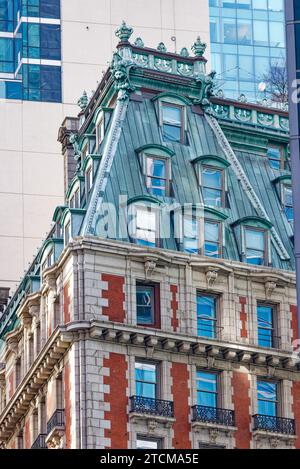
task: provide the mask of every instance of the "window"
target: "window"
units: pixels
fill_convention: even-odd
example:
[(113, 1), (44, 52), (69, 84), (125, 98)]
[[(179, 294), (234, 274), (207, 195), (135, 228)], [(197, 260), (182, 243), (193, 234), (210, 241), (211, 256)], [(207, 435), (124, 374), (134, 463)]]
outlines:
[(221, 257), (222, 247), (222, 226), (220, 222), (213, 221), (209, 220), (205, 220), (204, 227), (204, 234), (205, 240), (204, 251), (204, 255), (209, 257), (216, 258)]
[(86, 171), (86, 180), (87, 196), (90, 192), (92, 187), (93, 181), (93, 176), (92, 167), (90, 166)]
[(168, 196), (169, 194), (170, 179), (169, 172), (169, 165), (166, 159), (150, 156), (146, 156), (146, 182), (147, 186), (152, 194), (158, 196)]
[(70, 200), (70, 208), (79, 208), (80, 206), (80, 196), (79, 187), (74, 193)]
[(163, 447), (162, 443), (162, 439), (150, 438), (138, 435), (137, 438), (136, 449), (140, 449), (151, 450), (160, 449)]
[(258, 410), (258, 415), (264, 415), (276, 417), (278, 412), (278, 387), (277, 383), (263, 380), (259, 380), (257, 383)]
[(266, 262), (266, 231), (261, 229), (251, 228), (245, 227), (245, 237), (246, 259), (245, 259), (248, 264), (259, 265), (264, 265)]
[(274, 306), (268, 305), (258, 305), (257, 308), (258, 333), (258, 345), (268, 348), (272, 348), (275, 346), (274, 325)]
[(64, 242), (65, 246), (69, 244), (70, 240), (71, 232), (70, 234), (71, 229), (71, 225), (70, 221), (65, 225), (64, 234)]
[(217, 408), (218, 404), (218, 377), (217, 373), (213, 373), (204, 371), (197, 371), (196, 381), (197, 383), (197, 403), (199, 406), (203, 406)]
[(136, 207), (135, 227), (134, 240), (137, 244), (152, 247), (159, 246), (159, 239), (158, 214), (156, 210), (150, 207)]
[(283, 204), (285, 213), (290, 224), (293, 226), (294, 221), (294, 217), (293, 200), (292, 187), (287, 185), (283, 185)]
[(206, 205), (218, 207), (224, 207), (225, 205), (224, 175), (224, 171), (222, 170), (207, 166), (202, 166), (202, 188), (204, 203)]
[(102, 142), (104, 138), (105, 130), (104, 122), (104, 118), (103, 117), (97, 125), (96, 129), (96, 133), (97, 147), (99, 147)]
[(158, 365), (154, 363), (140, 362), (137, 361), (135, 364), (135, 369), (136, 391), (136, 396), (140, 397), (156, 399), (158, 396)]
[(198, 228), (198, 223), (196, 218), (191, 216), (192, 217), (184, 217), (183, 222), (183, 230), (184, 234), (183, 239), (183, 247), (184, 251), (188, 253), (195, 254), (199, 252)]
[(284, 165), (283, 154), (282, 156), (283, 151), (281, 147), (275, 146), (269, 146), (268, 150), (267, 151), (267, 156), (269, 161), (270, 167), (277, 170), (284, 169)]
[(217, 301), (216, 297), (209, 295), (204, 295), (201, 293), (197, 293), (197, 333), (199, 337), (216, 338), (217, 322)]
[(160, 290), (158, 284), (146, 284), (138, 282), (136, 286), (136, 298), (137, 324), (146, 326), (159, 327), (160, 325)]
[(162, 103), (161, 107), (162, 117), (162, 127), (163, 137), (164, 141), (171, 142), (177, 142), (184, 143), (184, 110), (183, 106), (172, 104), (174, 105)]

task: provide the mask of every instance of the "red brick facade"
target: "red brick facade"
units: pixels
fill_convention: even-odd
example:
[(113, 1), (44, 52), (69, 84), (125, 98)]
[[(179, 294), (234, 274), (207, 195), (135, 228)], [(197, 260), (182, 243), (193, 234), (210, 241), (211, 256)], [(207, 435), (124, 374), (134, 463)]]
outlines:
[(172, 363), (171, 376), (173, 381), (172, 390), (174, 405), (174, 416), (176, 420), (173, 427), (174, 431), (173, 445), (174, 449), (190, 449), (191, 447), (190, 437), (191, 425), (189, 421), (190, 408), (189, 405), (189, 398), (190, 394), (189, 387), (189, 372), (186, 364), (178, 363)]
[[(296, 305), (292, 305), (290, 306), (290, 310), (292, 317), (291, 323), (292, 331), (292, 342), (298, 339), (298, 322), (297, 311), (297, 307)], [(296, 346), (297, 348), (297, 345)]]
[(116, 449), (126, 449), (128, 446), (128, 436), (127, 425), (128, 419), (127, 408), (128, 404), (127, 391), (128, 382), (126, 374), (128, 368), (125, 355), (114, 353), (110, 353), (109, 359), (104, 359), (103, 366), (109, 368), (110, 371), (109, 376), (104, 376), (104, 384), (110, 387), (109, 393), (105, 393), (104, 402), (110, 403), (110, 410), (105, 412), (105, 420), (109, 420), (111, 424), (111, 429), (105, 429), (105, 438), (108, 438), (112, 441), (110, 447)]
[(177, 332), (179, 327), (179, 323), (177, 315), (178, 311), (178, 304), (177, 297), (178, 289), (177, 285), (171, 285), (170, 288), (171, 293), (172, 297), (171, 304), (172, 315), (171, 324), (174, 332)]
[(239, 300), (241, 310), (240, 311), (240, 319), (242, 327), (241, 328), (241, 338), (246, 338), (248, 337), (247, 328), (247, 318), (246, 307), (247, 299), (244, 297), (240, 297)]
[(31, 442), (30, 425), (30, 417), (28, 417), (25, 423), (24, 430), (24, 448), (26, 449), (30, 449), (31, 447)]
[(237, 430), (236, 435), (236, 449), (249, 449), (250, 447), (251, 436), (250, 427), (251, 422), (250, 407), (250, 399), (249, 395), (250, 387), (250, 383), (248, 377), (248, 373), (245, 373), (234, 371), (232, 380), (233, 392), (233, 401), (235, 412), (235, 417)]
[(125, 282), (124, 277), (106, 274), (102, 274), (102, 280), (108, 283), (108, 289), (102, 291), (102, 297), (108, 299), (108, 306), (102, 308), (103, 314), (109, 317), (109, 321), (124, 322), (125, 318), (124, 301), (125, 301), (124, 286)]

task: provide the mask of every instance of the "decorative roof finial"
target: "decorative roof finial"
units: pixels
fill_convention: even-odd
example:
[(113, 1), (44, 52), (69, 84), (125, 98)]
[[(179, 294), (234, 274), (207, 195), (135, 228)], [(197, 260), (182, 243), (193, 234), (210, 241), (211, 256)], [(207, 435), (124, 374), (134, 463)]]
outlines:
[(144, 47), (144, 43), (142, 39), (142, 38), (139, 37), (135, 40), (134, 45), (137, 47), (142, 48)]
[(184, 46), (181, 50), (180, 55), (183, 57), (189, 57), (189, 53), (187, 48), (185, 47)]
[(115, 31), (115, 35), (119, 38), (121, 42), (128, 42), (130, 38), (133, 33), (133, 28), (129, 27), (123, 19), (121, 26)]
[(88, 98), (87, 93), (84, 89), (82, 96), (79, 99), (77, 103), (78, 105), (81, 109), (83, 111), (85, 110), (88, 104)]
[(157, 49), (159, 52), (163, 52), (163, 53), (167, 52), (167, 49), (164, 43), (162, 42), (160, 42), (157, 47)]
[(192, 46), (192, 50), (195, 56), (198, 57), (203, 57), (205, 51), (207, 47), (207, 44), (204, 42), (202, 42), (200, 36), (198, 36), (196, 41), (195, 42)]

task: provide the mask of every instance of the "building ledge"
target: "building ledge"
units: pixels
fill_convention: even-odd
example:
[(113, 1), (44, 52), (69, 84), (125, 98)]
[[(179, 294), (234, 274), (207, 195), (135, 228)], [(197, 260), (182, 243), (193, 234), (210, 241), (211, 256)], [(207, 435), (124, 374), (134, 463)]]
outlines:
[(215, 430), (219, 432), (225, 433), (227, 436), (231, 436), (237, 431), (237, 427), (233, 426), (228, 426), (215, 423), (203, 422), (199, 421), (195, 421), (193, 422), (192, 423), (192, 429), (196, 432), (201, 432), (206, 429), (207, 430), (212, 431), (210, 430)]
[(134, 424), (145, 423), (148, 427), (148, 429), (154, 430), (158, 425), (162, 425), (166, 427), (167, 428), (169, 428), (175, 423), (176, 419), (172, 417), (158, 416), (160, 415), (144, 414), (135, 412), (131, 412), (129, 415), (130, 422)]

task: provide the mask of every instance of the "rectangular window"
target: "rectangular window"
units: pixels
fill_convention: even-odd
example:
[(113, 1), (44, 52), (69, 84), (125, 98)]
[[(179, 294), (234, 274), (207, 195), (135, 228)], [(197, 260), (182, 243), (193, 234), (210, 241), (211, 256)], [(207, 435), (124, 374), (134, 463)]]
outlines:
[(104, 138), (105, 130), (104, 122), (104, 118), (103, 117), (97, 125), (96, 130), (97, 147), (99, 148)]
[(270, 167), (277, 170), (284, 169), (284, 163), (282, 155), (282, 148), (277, 146), (269, 146), (268, 150), (267, 151), (267, 156), (269, 161)]
[(224, 171), (213, 167), (203, 166), (202, 169), (202, 188), (204, 203), (206, 205), (217, 207), (224, 207), (225, 203), (224, 177)]
[(248, 264), (259, 265), (264, 265), (266, 262), (266, 231), (253, 228), (245, 228), (245, 241), (246, 257), (246, 261)]
[(162, 439), (150, 438), (138, 435), (137, 438), (136, 449), (154, 450), (163, 448), (162, 441)]
[(275, 338), (274, 331), (275, 331), (274, 324), (274, 306), (268, 305), (258, 305), (257, 308), (258, 333), (258, 345), (268, 348), (273, 348), (275, 345)]
[(199, 252), (198, 229), (198, 224), (196, 218), (191, 216), (192, 217), (184, 217), (183, 222), (183, 250), (188, 253), (195, 254)]
[(93, 181), (93, 176), (92, 167), (89, 167), (86, 172), (86, 180), (87, 196), (90, 192), (92, 187)]
[(71, 227), (71, 223), (69, 222), (65, 225), (64, 234), (64, 242), (65, 246), (69, 244), (70, 238), (71, 232), (70, 234)]
[(204, 237), (205, 237), (204, 254), (206, 256), (214, 258), (217, 258), (221, 257), (222, 249), (222, 227), (221, 223), (209, 220), (205, 220)]
[(293, 226), (294, 221), (294, 217), (293, 200), (292, 187), (290, 186), (284, 185), (283, 188), (283, 200), (284, 210), (287, 218), (290, 224)]
[(135, 364), (135, 372), (136, 392), (136, 396), (140, 397), (156, 399), (158, 398), (158, 365), (154, 363), (140, 362), (137, 361)]
[(278, 411), (278, 387), (277, 383), (263, 380), (259, 380), (257, 383), (258, 410), (258, 415), (265, 415), (270, 416), (277, 417)]
[(197, 371), (196, 381), (197, 383), (197, 405), (201, 406), (217, 408), (218, 406), (218, 377), (217, 373), (212, 373), (204, 371)]
[(166, 160), (161, 158), (155, 158), (147, 155), (146, 160), (146, 180), (147, 186), (152, 194), (158, 196), (169, 196), (169, 184), (168, 165)]
[(79, 208), (80, 206), (79, 187), (74, 193), (70, 200), (70, 208)]
[(213, 296), (209, 295), (205, 295), (201, 293), (197, 293), (197, 333), (199, 337), (216, 338), (217, 322), (217, 298)]
[(162, 127), (163, 137), (164, 141), (171, 142), (175, 142), (184, 143), (184, 125), (183, 121), (184, 109), (181, 105), (174, 105), (162, 103), (161, 110), (162, 108)]
[(136, 286), (136, 302), (137, 320), (137, 324), (140, 325), (156, 327), (160, 327), (160, 289), (158, 284), (146, 284), (139, 281)]
[(136, 243), (142, 245), (152, 247), (158, 246), (159, 242), (158, 229), (158, 217), (157, 212), (149, 207), (137, 207), (136, 212), (136, 222), (135, 239)]

